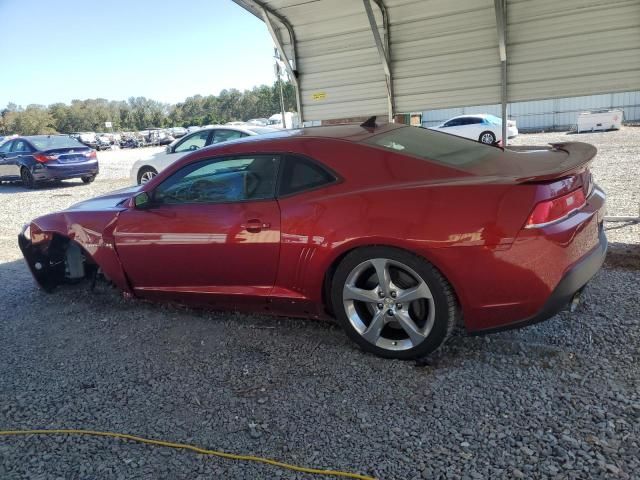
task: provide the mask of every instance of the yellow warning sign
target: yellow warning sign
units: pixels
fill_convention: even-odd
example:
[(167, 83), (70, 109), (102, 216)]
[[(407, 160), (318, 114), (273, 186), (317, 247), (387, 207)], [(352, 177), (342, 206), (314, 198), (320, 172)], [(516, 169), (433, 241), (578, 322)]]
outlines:
[(321, 101), (326, 99), (326, 92), (316, 92), (312, 94), (312, 99), (315, 101)]

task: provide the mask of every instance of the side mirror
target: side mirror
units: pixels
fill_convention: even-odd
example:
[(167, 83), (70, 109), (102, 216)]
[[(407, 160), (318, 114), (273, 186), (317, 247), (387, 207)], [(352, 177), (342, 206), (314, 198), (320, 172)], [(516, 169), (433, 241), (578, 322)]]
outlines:
[(167, 151), (165, 152), (169, 154), (172, 153), (172, 147), (169, 145), (167, 145), (165, 150)]
[(152, 204), (150, 196), (147, 192), (139, 192), (133, 199), (133, 204), (136, 209), (148, 209)]
[(0, 152), (0, 158), (4, 158), (6, 157), (6, 153), (4, 152)]

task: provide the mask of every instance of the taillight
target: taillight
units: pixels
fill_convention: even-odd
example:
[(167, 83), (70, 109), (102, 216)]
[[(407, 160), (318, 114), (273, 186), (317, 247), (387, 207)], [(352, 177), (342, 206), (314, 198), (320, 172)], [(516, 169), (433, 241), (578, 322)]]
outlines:
[(57, 156), (53, 155), (37, 154), (33, 155), (36, 161), (40, 163), (45, 163), (57, 159)]
[(534, 228), (543, 226), (566, 218), (586, 204), (586, 199), (583, 190), (580, 188), (562, 196), (549, 200), (538, 203), (534, 208), (525, 225), (525, 228)]
[(97, 157), (96, 151), (95, 150), (91, 150), (91, 151), (84, 154), (84, 156), (88, 159), (96, 159)]

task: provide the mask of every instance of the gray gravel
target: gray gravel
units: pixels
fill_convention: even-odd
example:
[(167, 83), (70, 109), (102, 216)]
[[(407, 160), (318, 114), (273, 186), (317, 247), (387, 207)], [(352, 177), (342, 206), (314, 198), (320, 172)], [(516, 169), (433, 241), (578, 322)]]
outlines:
[[(319, 322), (202, 311), (125, 300), (105, 284), (91, 294), (85, 286), (60, 288), (51, 296), (37, 290), (19, 254), (15, 238), (20, 225), (33, 217), (127, 184), (128, 171), (137, 154), (130, 152), (100, 152), (102, 173), (92, 186), (70, 181), (59, 187), (26, 192), (17, 185), (0, 185), (0, 429), (41, 428), (84, 428), (125, 432), (236, 452), (262, 455), (308, 466), (355, 471), (387, 479), (440, 478), (637, 478), (640, 471), (640, 306), (637, 299), (640, 280), (640, 226), (607, 225), (612, 254), (585, 294), (585, 302), (575, 314), (564, 313), (544, 323), (527, 329), (482, 337), (456, 336), (428, 365), (379, 359), (358, 351), (336, 326)], [(267, 466), (235, 462), (109, 439), (58, 437), (0, 438), (0, 479), (206, 478), (312, 478)], [(634, 213), (640, 198), (640, 127), (616, 132), (570, 136), (560, 133), (520, 136), (517, 143), (543, 143), (565, 139), (589, 141), (600, 148), (600, 156), (594, 170), (598, 182), (608, 191), (611, 214)]]

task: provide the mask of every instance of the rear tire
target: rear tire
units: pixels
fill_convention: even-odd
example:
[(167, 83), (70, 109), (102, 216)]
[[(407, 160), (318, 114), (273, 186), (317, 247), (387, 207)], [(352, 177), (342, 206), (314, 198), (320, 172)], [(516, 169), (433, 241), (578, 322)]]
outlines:
[(138, 184), (139, 185), (145, 184), (158, 174), (158, 172), (154, 168), (149, 166), (145, 166), (140, 169), (137, 176)]
[(337, 319), (349, 337), (364, 350), (385, 358), (408, 360), (423, 357), (433, 352), (446, 342), (456, 325), (459, 311), (456, 298), (450, 285), (438, 270), (423, 258), (403, 250), (389, 247), (376, 246), (358, 249), (348, 254), (337, 267), (331, 286), (331, 302)]
[(82, 182), (86, 184), (88, 184), (92, 183), (95, 179), (95, 175), (91, 176), (87, 176), (81, 177)]
[(34, 178), (28, 168), (24, 167), (22, 167), (21, 172), (21, 180), (24, 187), (28, 189), (33, 189), (36, 187), (36, 183)]
[(478, 141), (481, 143), (492, 145), (496, 142), (496, 137), (494, 133), (490, 131), (485, 131), (480, 134)]

